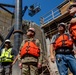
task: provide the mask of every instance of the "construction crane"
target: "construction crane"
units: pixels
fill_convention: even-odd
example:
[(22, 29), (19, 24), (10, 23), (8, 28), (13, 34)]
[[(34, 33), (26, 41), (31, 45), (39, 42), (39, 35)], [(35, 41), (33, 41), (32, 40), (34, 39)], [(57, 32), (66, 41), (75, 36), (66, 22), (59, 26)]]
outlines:
[(34, 4), (30, 6), (29, 9), (29, 13), (28, 13), (31, 17), (38, 13), (38, 11), (39, 13), (41, 9), (39, 4)]

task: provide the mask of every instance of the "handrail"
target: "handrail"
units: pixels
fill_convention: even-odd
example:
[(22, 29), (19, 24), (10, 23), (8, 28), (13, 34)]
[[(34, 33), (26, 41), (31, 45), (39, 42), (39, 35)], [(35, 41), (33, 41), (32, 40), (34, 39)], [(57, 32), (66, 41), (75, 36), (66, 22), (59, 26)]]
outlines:
[[(41, 25), (43, 25), (49, 22), (50, 21), (54, 20), (56, 18), (61, 15), (60, 9), (58, 9), (58, 6), (48, 12), (40, 18)], [(60, 5), (65, 2), (64, 0)]]
[(44, 24), (47, 23), (47, 22), (52, 20), (60, 15), (59, 9), (54, 8), (56, 9), (56, 11), (52, 10), (47, 14), (42, 17), (44, 21), (43, 20)]

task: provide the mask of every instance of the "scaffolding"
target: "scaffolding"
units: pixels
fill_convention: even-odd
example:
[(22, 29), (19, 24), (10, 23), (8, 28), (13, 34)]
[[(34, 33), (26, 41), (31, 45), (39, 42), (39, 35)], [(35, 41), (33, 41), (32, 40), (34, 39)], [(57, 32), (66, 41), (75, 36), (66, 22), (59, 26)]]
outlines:
[[(69, 6), (74, 2), (72, 0), (66, 0), (59, 5), (57, 7), (53, 9), (48, 12), (45, 15), (41, 16), (40, 20), (41, 28), (42, 28), (43, 32), (44, 33), (45, 39), (46, 40), (46, 46), (47, 46), (47, 54), (46, 54), (48, 59), (45, 60), (48, 60), (49, 64), (47, 66), (49, 65), (48, 71), (49, 69), (50, 75), (59, 75), (58, 71), (54, 71), (52, 70), (52, 65), (51, 65), (52, 64), (50, 60), (49, 48), (48, 47), (50, 46), (50, 42), (49, 42), (51, 38), (51, 37), (59, 31), (57, 30), (57, 25), (58, 25), (58, 23), (60, 23), (60, 22), (68, 23), (72, 17), (68, 14), (68, 8), (69, 8)], [(68, 18), (66, 19), (66, 18)], [(53, 65), (54, 66), (54, 64)], [(50, 64), (51, 63), (51, 64)], [(71, 74), (72, 75), (72, 74)]]

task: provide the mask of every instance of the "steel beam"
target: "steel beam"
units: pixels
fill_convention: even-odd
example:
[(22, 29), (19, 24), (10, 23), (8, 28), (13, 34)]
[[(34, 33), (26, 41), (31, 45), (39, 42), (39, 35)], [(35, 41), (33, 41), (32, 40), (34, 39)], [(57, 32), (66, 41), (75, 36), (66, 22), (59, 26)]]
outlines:
[(22, 28), (22, 0), (16, 0), (15, 9), (15, 19), (14, 32), (14, 47), (18, 55), (19, 48), (22, 41), (22, 32), (21, 34)]
[(15, 5), (6, 4), (0, 3), (0, 6), (3, 6), (15, 8)]
[(4, 7), (2, 6), (0, 6), (0, 7), (9, 13), (13, 15), (15, 14), (13, 13)]

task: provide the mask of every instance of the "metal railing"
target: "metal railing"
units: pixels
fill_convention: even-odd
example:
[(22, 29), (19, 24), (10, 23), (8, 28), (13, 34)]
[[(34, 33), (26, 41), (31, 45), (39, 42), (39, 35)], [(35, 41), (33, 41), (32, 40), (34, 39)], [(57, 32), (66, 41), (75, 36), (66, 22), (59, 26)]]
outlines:
[[(60, 9), (57, 8), (60, 6), (58, 6), (56, 7), (45, 14), (46, 15), (41, 16), (40, 20), (40, 24), (43, 25), (48, 23), (61, 15), (62, 15)], [(67, 1), (63, 1), (60, 5), (70, 2), (69, 3), (71, 2), (68, 0)]]
[(42, 25), (48, 23), (48, 22), (53, 20), (59, 16), (60, 14), (61, 16), (60, 11), (58, 8), (56, 8), (52, 10), (48, 12), (48, 13), (44, 15), (40, 18), (40, 22)]

